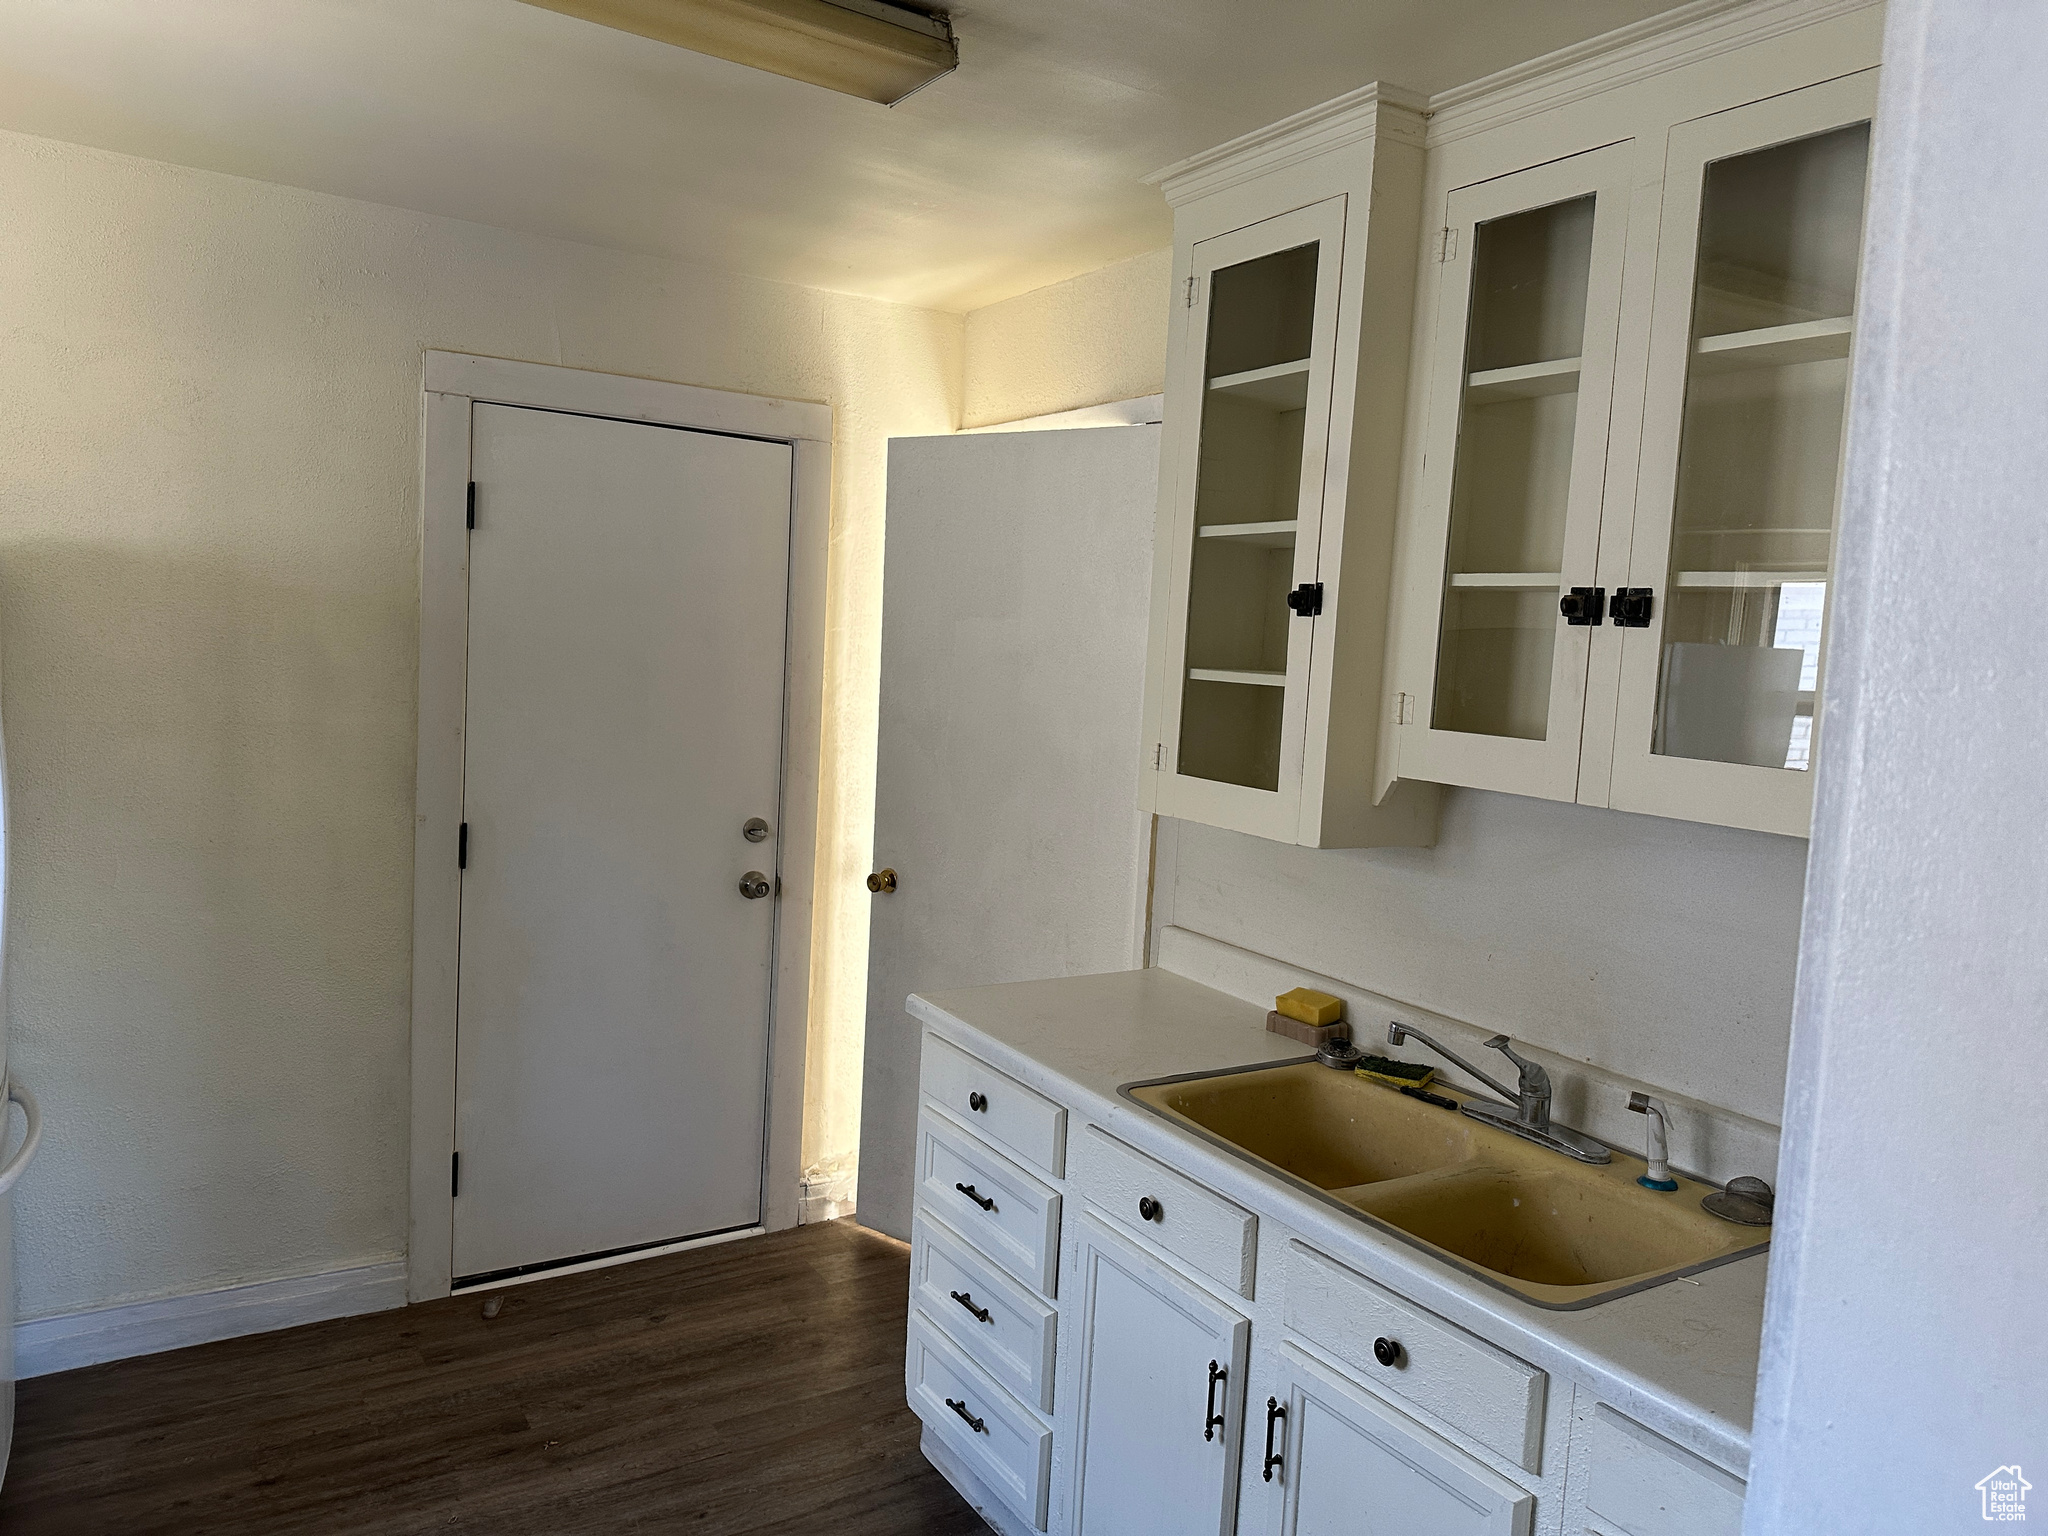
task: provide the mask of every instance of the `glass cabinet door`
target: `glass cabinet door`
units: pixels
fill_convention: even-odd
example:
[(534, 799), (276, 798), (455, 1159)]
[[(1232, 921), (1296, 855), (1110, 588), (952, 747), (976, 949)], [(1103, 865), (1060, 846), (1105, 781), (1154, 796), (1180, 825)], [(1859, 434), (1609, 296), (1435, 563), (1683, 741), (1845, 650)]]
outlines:
[(1187, 393), (1201, 400), (1191, 466), (1183, 467), (1175, 570), (1186, 574), (1175, 596), (1177, 724), (1170, 728), (1171, 767), (1180, 780), (1273, 797), (1278, 824), (1290, 822), (1298, 789), (1310, 640), (1315, 603), (1295, 590), (1315, 580), (1327, 430), (1337, 266), (1341, 258), (1342, 198), (1198, 244), (1195, 293), (1186, 357), (1202, 371)]
[(1853, 76), (1681, 126), (1671, 136), (1664, 265), (1658, 283), (1644, 461), (1645, 494), (1629, 588), (1613, 803), (1654, 812), (1689, 804), (1715, 820), (1804, 835), (1810, 812), (1822, 638), (1826, 615), (1858, 281), (1873, 81)]
[(1426, 575), (1416, 566), (1414, 602), (1428, 605), (1429, 641), (1414, 644), (1434, 661), (1426, 692), (1416, 689), (1420, 730), (1401, 744), (1403, 774), (1569, 799), (1574, 794), (1588, 655), (1587, 627), (1561, 609), (1574, 588), (1589, 589), (1595, 578), (1626, 213), (1628, 146), (1621, 144), (1454, 191), (1449, 198), (1426, 474)]

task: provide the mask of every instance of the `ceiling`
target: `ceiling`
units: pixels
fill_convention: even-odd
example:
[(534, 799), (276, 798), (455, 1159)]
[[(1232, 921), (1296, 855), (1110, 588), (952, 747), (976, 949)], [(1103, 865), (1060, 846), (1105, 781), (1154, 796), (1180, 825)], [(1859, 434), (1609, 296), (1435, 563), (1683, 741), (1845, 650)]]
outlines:
[(487, 223), (894, 301), (964, 311), (1169, 243), (1170, 218), (1144, 173), (1377, 78), (1433, 92), (1672, 7), (1672, 0), (956, 0), (961, 69), (890, 109), (508, 0), (0, 0), (0, 128)]

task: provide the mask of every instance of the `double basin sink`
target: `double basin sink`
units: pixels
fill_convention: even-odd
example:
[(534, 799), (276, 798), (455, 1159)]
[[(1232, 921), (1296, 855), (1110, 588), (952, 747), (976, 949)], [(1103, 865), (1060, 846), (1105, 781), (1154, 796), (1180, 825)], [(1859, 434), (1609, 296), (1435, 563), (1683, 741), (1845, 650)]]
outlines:
[[(1674, 1174), (1679, 1190), (1665, 1193), (1638, 1185), (1645, 1161), (1618, 1150), (1608, 1164), (1587, 1164), (1347, 1071), (1334, 1070), (1310, 1060), (1126, 1085), (1124, 1095), (1142, 1107), (1483, 1280), (1546, 1309), (1577, 1310), (1761, 1251), (1768, 1246), (1769, 1228), (1738, 1225), (1703, 1211), (1700, 1201), (1717, 1187)], [(1461, 1101), (1472, 1096), (1439, 1087), (1435, 1091)]]

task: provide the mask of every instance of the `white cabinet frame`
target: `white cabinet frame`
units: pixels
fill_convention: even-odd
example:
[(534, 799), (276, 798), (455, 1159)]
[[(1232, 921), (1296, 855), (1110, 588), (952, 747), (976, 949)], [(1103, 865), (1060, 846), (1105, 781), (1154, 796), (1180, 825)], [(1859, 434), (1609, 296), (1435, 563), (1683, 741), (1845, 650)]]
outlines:
[[(1814, 772), (1658, 755), (1651, 751), (1658, 700), (1669, 572), (1692, 337), (1697, 238), (1706, 169), (1720, 159), (1868, 121), (1876, 109), (1877, 70), (1871, 69), (1677, 125), (1669, 134), (1662, 221), (1652, 311), (1650, 354), (1633, 544), (1624, 585), (1653, 588), (1657, 595), (1649, 628), (1621, 631), (1621, 668), (1609, 803), (1616, 808), (1805, 837), (1811, 824)], [(1815, 712), (1811, 761), (1818, 764), (1824, 722)], [(1825, 686), (1825, 632), (1816, 699)]]

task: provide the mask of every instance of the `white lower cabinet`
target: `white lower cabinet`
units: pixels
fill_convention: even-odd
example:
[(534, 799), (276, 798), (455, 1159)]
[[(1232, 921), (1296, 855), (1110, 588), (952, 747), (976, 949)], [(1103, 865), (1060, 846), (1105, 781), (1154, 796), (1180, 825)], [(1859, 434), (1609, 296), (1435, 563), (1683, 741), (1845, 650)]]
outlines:
[(1263, 1438), (1249, 1449), (1262, 1456), (1260, 1475), (1281, 1488), (1275, 1536), (1529, 1536), (1536, 1499), (1377, 1397), (1291, 1348), (1280, 1350), (1278, 1378), (1249, 1415), (1250, 1432)]
[(1237, 1477), (1249, 1330), (1247, 1319), (1090, 1217), (1081, 1218), (1077, 1242), (1074, 1395), (1071, 1531), (1080, 1536), (1225, 1536), (1235, 1527)]

